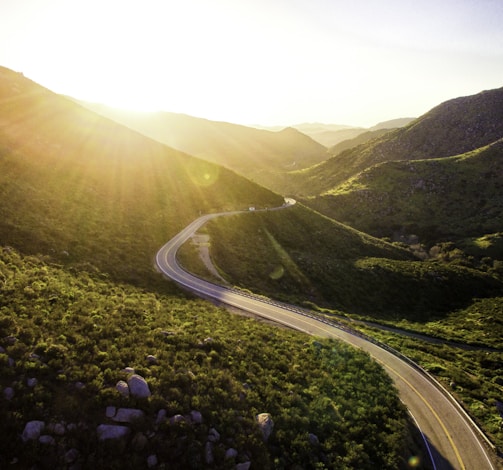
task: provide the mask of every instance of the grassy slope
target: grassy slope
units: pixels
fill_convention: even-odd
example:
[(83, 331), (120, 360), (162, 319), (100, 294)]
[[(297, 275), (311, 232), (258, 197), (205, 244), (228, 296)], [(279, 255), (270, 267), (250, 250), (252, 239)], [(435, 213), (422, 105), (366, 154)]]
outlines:
[[(23, 257), (11, 249), (0, 249), (0, 389), (14, 388), (14, 398), (0, 401), (0, 434), (4, 440), (0, 454), (0, 466), (5, 469), (16, 458), (18, 468), (66, 468), (64, 454), (72, 448), (79, 450), (77, 464), (83, 468), (147, 468), (146, 457), (154, 453), (165, 466), (175, 469), (205, 468), (205, 445), (210, 429), (215, 428), (221, 435), (213, 450), (215, 461), (211, 468), (233, 469), (238, 462), (249, 460), (260, 468), (339, 468), (344, 469), (399, 468), (401, 454), (413, 451), (404, 440), (407, 436), (405, 414), (388, 376), (366, 355), (338, 342), (309, 339), (303, 334), (262, 324), (254, 320), (229, 314), (207, 302), (142, 290), (83, 272), (72, 274), (35, 256)], [(150, 435), (143, 447), (114, 445), (98, 442), (95, 430), (99, 424), (110, 422), (105, 416), (106, 406), (131, 407), (143, 410), (146, 418), (132, 424), (133, 433)], [(73, 423), (77, 428), (62, 435), (45, 429), (58, 443), (53, 446), (22, 442), (19, 438), (26, 422), (36, 419), (49, 423)], [(147, 380), (153, 396), (143, 400), (121, 397), (115, 389), (117, 381), (126, 379), (125, 366), (132, 367)], [(187, 415), (193, 410), (201, 411), (203, 419), (202, 425), (154, 423), (161, 408), (171, 417), (176, 414)], [(275, 424), (272, 438), (265, 445), (255, 424), (255, 415), (262, 412), (270, 412)], [(225, 459), (225, 450), (232, 447), (237, 450), (237, 458)], [(316, 434), (319, 445), (309, 444), (308, 433)], [(36, 387), (27, 387), (26, 380), (37, 379)], [(155, 364), (147, 360), (148, 354), (156, 357)]]
[(337, 188), (311, 201), (318, 210), (363, 231), (379, 236), (391, 237), (394, 232), (416, 233), (425, 242), (480, 236), (499, 231), (503, 225), (503, 181), (503, 139), (494, 144), (460, 156), (439, 159), (389, 162), (372, 167)]
[(281, 204), (282, 198), (225, 169), (173, 150), (91, 112), (5, 69), (0, 71), (0, 196), (2, 200), (0, 223), (0, 237), (3, 243), (13, 245), (24, 251), (49, 253), (61, 261), (77, 262), (88, 261), (121, 279), (139, 281), (150, 275), (152, 258), (159, 247), (179, 230), (201, 213), (236, 208)]
[(421, 321), (443, 316), (455, 308), (461, 308), (471, 303), (473, 296), (490, 297), (501, 292), (501, 284), (490, 275), (468, 268), (433, 262), (414, 261), (410, 253), (325, 218), (301, 206), (297, 206), (279, 213), (259, 213), (214, 221), (208, 227), (212, 242), (211, 250), (215, 263), (230, 282), (257, 291), (297, 301), (307, 298), (320, 305), (373, 318), (390, 319), (405, 319)]
[[(136, 468), (145, 462), (146, 452), (158, 452), (161, 458), (184, 469), (203, 458), (202, 443), (210, 425), (224, 429), (229, 443), (243, 448), (241, 455), (266, 468), (277, 458), (280, 465), (312, 465), (323, 456), (306, 444), (306, 432), (317, 432), (324, 440), (319, 449), (342, 468), (372, 468), (371, 460), (382, 462), (382, 468), (396, 468), (397, 450), (402, 444), (403, 416), (394, 401), (383, 404), (395, 437), (382, 435), (383, 407), (379, 404), (374, 427), (368, 420), (375, 389), (368, 395), (368, 383), (380, 384), (387, 400), (397, 400), (388, 379), (369, 359), (337, 344), (311, 348), (304, 335), (272, 329), (226, 315), (205, 302), (188, 301), (178, 290), (169, 291), (150, 265), (158, 247), (201, 212), (277, 204), (283, 199), (226, 170), (172, 150), (96, 115), (8, 70), (0, 68), (0, 215), (0, 241), (30, 255), (27, 259), (10, 249), (3, 250), (0, 274), (0, 344), (6, 351), (0, 354), (1, 386), (14, 388), (14, 399), (1, 402), (2, 434), (8, 443), (0, 455), (2, 465), (16, 457), (25, 466), (56, 467), (62, 463), (62, 452), (73, 446), (79, 450), (84, 466), (113, 467), (118, 460)], [(162, 446), (154, 439), (144, 453), (98, 446), (94, 432), (69, 433), (56, 448), (21, 444), (18, 437), (25, 423), (32, 419), (79, 422), (92, 427), (103, 420), (106, 405), (142, 407), (151, 419), (157, 410), (165, 407), (169, 413), (185, 413), (191, 408), (201, 408), (207, 424), (194, 434), (189, 428), (162, 428)], [(126, 365), (133, 365), (146, 376), (155, 394), (146, 404), (122, 401), (112, 387)], [(278, 431), (266, 453), (253, 425), (254, 412), (273, 411)], [(364, 367), (376, 374), (356, 381), (349, 370), (337, 377), (332, 367), (339, 357), (356, 365), (359, 378)], [(152, 367), (145, 363), (145, 355), (158, 353), (164, 367)], [(291, 357), (296, 350), (295, 367), (275, 359), (271, 369), (267, 357)], [(242, 381), (252, 381), (249, 399), (241, 399)], [(325, 421), (335, 409), (345, 410), (347, 417)], [(25, 386), (27, 377), (36, 377), (40, 383), (32, 390)], [(353, 415), (366, 425), (347, 428)], [(201, 348), (201, 340), (211, 335), (215, 342)], [(236, 424), (236, 409), (247, 415)], [(75, 380), (85, 384), (82, 392), (74, 387)], [(160, 334), (165, 330), (175, 330), (175, 336)], [(15, 359), (15, 367), (9, 366), (8, 358)], [(354, 403), (347, 398), (358, 397)]]
[(302, 303), (308, 307), (315, 305), (328, 307), (353, 318), (363, 318), (450, 341), (499, 348), (499, 351), (470, 351), (446, 345), (435, 345), (415, 339), (374, 330), (368, 333), (384, 340), (428, 369), (453, 391), (499, 447), (503, 446), (500, 415), (495, 404), (500, 398), (503, 369), (503, 358), (501, 337), (503, 321), (503, 290), (501, 282), (488, 273), (451, 263), (411, 260), (404, 251), (333, 221), (315, 216), (312, 211), (298, 205), (279, 214), (257, 213), (213, 221), (207, 229), (211, 236), (211, 254), (222, 275), (231, 283), (284, 300)]
[(217, 122), (185, 115), (165, 112), (153, 113), (141, 113), (127, 112), (103, 106), (86, 104), (96, 111), (169, 146), (229, 168), (267, 187), (275, 188), (275, 180), (288, 170), (308, 167), (324, 160), (328, 157), (325, 147), (295, 129), (289, 128), (274, 132), (223, 122)]
[(397, 129), (381, 137), (344, 152), (310, 169), (291, 174), (290, 188), (297, 188), (297, 194), (309, 196), (317, 195), (333, 189), (349, 178), (368, 168), (384, 161), (401, 160), (411, 160), (446, 157), (468, 152), (496, 141), (503, 136), (503, 88), (483, 92), (472, 96), (457, 98), (441, 104), (403, 128)]

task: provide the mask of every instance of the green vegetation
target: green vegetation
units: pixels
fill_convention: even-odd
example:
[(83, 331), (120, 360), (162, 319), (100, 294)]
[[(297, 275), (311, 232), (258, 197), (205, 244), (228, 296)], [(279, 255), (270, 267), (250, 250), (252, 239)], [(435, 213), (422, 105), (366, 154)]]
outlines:
[[(500, 447), (503, 443), (501, 432), (497, 431), (501, 418), (494, 404), (501, 389), (501, 352), (483, 350), (488, 347), (503, 349), (502, 285), (494, 269), (474, 269), (460, 264), (459, 259), (439, 256), (434, 260), (422, 261), (411, 259), (411, 254), (395, 245), (383, 242), (324, 218), (298, 204), (291, 209), (277, 213), (257, 213), (215, 220), (208, 225), (213, 261), (229, 283), (260, 293), (316, 309), (328, 315), (332, 312), (353, 319), (365, 319), (446, 340), (482, 347), (480, 353), (431, 345), (426, 363), (421, 355), (423, 348), (421, 340), (404, 337), (402, 341), (408, 346), (404, 353), (413, 359), (417, 359), (434, 373), (439, 372), (430, 366), (439, 351), (438, 361), (443, 362), (443, 351), (449, 351), (450, 364), (440, 371), (459, 384), (466, 383), (466, 376), (471, 377), (470, 393), (461, 393), (462, 385), (457, 390), (469, 410), (478, 407), (480, 412), (475, 415), (483, 427)], [(468, 355), (472, 365), (464, 370), (463, 363)], [(484, 355), (493, 359), (483, 362)]]
[[(208, 468), (233, 468), (236, 463), (246, 459), (263, 468), (396, 468), (404, 463), (399, 456), (414, 452), (406, 445), (407, 429), (405, 413), (388, 376), (365, 354), (336, 341), (307, 339), (305, 335), (230, 314), (203, 301), (188, 299), (180, 295), (166, 295), (110, 281), (100, 272), (69, 272), (66, 268), (49, 264), (39, 256), (24, 257), (10, 247), (0, 250), (0, 347), (0, 385), (3, 392), (10, 386), (14, 391), (13, 399), (0, 401), (0, 430), (3, 440), (0, 462), (2, 468), (16, 458), (20, 467), (58, 468), (63, 466), (65, 452), (76, 447), (83, 468), (145, 468), (147, 456), (154, 454), (170, 468), (201, 468), (204, 464), (204, 449), (209, 430), (214, 427), (220, 434), (220, 444), (214, 448), (215, 462)], [(134, 433), (147, 434), (149, 438), (140, 450), (132, 444), (112, 446), (97, 439), (96, 426), (107, 422), (105, 408), (112, 405), (143, 410), (146, 418), (130, 425)], [(36, 419), (53, 424), (73, 424), (78, 427), (61, 435), (49, 432), (58, 442), (57, 447), (36, 442), (23, 443), (18, 437), (27, 421)], [(114, 389), (117, 381), (125, 378), (124, 368), (129, 366), (146, 378), (152, 392), (149, 399), (124, 398)], [(192, 427), (185, 423), (152, 425), (160, 409), (165, 409), (168, 415), (186, 415), (195, 410), (201, 412), (204, 423)], [(269, 412), (274, 420), (274, 432), (266, 443), (262, 439), (254, 417), (261, 412)], [(238, 450), (237, 458), (224, 460), (225, 446)], [(35, 386), (27, 386), (29, 378), (38, 380)], [(156, 362), (148, 362), (147, 355), (154, 355)]]
[(502, 284), (489, 274), (463, 266), (435, 261), (424, 262), (413, 259), (410, 253), (398, 247), (373, 238), (325, 218), (297, 204), (289, 210), (276, 213), (257, 213), (216, 220), (207, 226), (211, 237), (211, 251), (214, 262), (230, 283), (268, 295), (299, 303), (306, 299), (318, 305), (362, 316), (392, 320), (409, 319), (423, 322), (436, 317), (441, 317), (456, 308), (463, 308), (471, 303), (473, 297), (491, 297), (502, 292)]
[[(501, 175), (503, 168), (503, 140), (461, 156), (437, 159), (393, 162), (388, 162), (372, 167), (328, 193), (309, 201), (310, 205), (334, 218), (375, 236), (386, 237), (415, 234), (421, 242), (430, 246), (442, 241), (457, 241), (470, 237), (479, 237), (499, 231), (503, 223), (503, 202), (500, 196), (503, 186)], [(481, 257), (490, 256), (484, 253), (479, 241), (479, 253)]]
[[(474, 350), (451, 346), (441, 343), (437, 344), (372, 328), (362, 328), (364, 332), (384, 342), (414, 360), (438, 379), (448, 391), (452, 393), (496, 445), (500, 450), (503, 446), (502, 416), (498, 404), (501, 400), (501, 388), (503, 384), (503, 350), (491, 351), (486, 349)], [(474, 325), (474, 313), (465, 318), (463, 312), (451, 318), (449, 324), (437, 323), (445, 335), (471, 342), (491, 341), (497, 337), (501, 346), (503, 316), (501, 308), (503, 299), (495, 299), (493, 306), (493, 316), (486, 320), (486, 328), (483, 338), (477, 337), (481, 329)], [(491, 323), (495, 325), (496, 331), (491, 335), (489, 329)], [(480, 310), (486, 306), (478, 305)], [(494, 309), (497, 303), (499, 308)], [(463, 330), (460, 334), (457, 330)]]
[(0, 198), (2, 202), (0, 222), (0, 240), (29, 254), (43, 253), (62, 263), (76, 265), (89, 262), (116, 279), (142, 285), (152, 285), (160, 278), (151, 268), (153, 258), (158, 248), (199, 214), (239, 208), (244, 209), (253, 204), (259, 207), (282, 204), (281, 197), (223, 168), (173, 150), (95, 114), (5, 69), (0, 69), (0, 123)]

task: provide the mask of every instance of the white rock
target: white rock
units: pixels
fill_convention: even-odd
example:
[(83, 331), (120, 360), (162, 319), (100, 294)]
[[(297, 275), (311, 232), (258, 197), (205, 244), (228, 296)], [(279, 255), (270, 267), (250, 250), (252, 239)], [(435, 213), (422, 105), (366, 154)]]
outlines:
[(128, 384), (130, 393), (133, 397), (138, 398), (147, 398), (151, 396), (151, 393), (148, 385), (145, 379), (141, 376), (137, 374), (132, 374), (128, 379)]
[(251, 466), (251, 462), (247, 461), (248, 462), (241, 463), (236, 465), (235, 469), (238, 470), (249, 470), (249, 469)]
[(180, 422), (184, 422), (185, 421), (185, 417), (179, 414), (172, 416), (169, 421), (170, 421), (170, 424), (175, 424)]
[(112, 418), (114, 422), (129, 423), (141, 419), (145, 416), (143, 411), (141, 410), (130, 408), (119, 408), (116, 413)]
[(126, 427), (127, 426), (102, 424), (97, 427), (97, 431), (98, 439), (101, 441), (112, 439), (119, 439), (124, 438), (128, 436), (130, 432), (130, 428)]
[(126, 367), (121, 371), (127, 374), (133, 374), (135, 373), (135, 369), (131, 367)]
[(35, 420), (26, 423), (25, 427), (21, 436), (23, 441), (26, 442), (29, 440), (38, 440), (46, 424), (42, 421)]
[(262, 432), (263, 437), (264, 441), (268, 440), (273, 430), (274, 424), (274, 423), (270, 414), (268, 413), (262, 413), (258, 415), (257, 416), (257, 422)]
[(15, 394), (14, 389), (11, 387), (6, 387), (3, 392), (4, 398), (9, 401), (13, 399)]
[(121, 380), (119, 381), (118, 381), (115, 387), (118, 392), (123, 396), (125, 397), (129, 397), (130, 393), (129, 387), (127, 383), (125, 381)]
[(156, 356), (150, 354), (150, 355), (147, 356), (147, 362), (150, 364), (157, 364), (158, 362), (158, 360)]

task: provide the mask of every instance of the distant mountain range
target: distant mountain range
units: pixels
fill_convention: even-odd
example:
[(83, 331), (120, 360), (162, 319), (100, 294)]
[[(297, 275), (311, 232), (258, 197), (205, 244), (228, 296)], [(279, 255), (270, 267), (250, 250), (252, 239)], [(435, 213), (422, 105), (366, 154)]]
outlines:
[[(405, 126), (415, 118), (398, 118), (392, 120), (381, 122), (369, 128), (357, 127), (348, 125), (317, 123), (301, 123), (290, 126), (309, 136), (314, 140), (329, 148), (334, 146), (346, 140), (355, 138), (363, 133), (385, 129), (392, 129)], [(261, 128), (271, 130), (280, 130), (284, 127), (278, 126)]]
[(231, 169), (267, 187), (273, 187), (276, 179), (289, 170), (306, 168), (326, 160), (329, 156), (325, 147), (299, 131), (290, 127), (275, 131), (253, 128), (225, 122), (218, 122), (177, 113), (161, 112), (152, 113), (144, 112), (129, 112), (97, 104), (83, 103), (83, 105), (96, 112), (171, 147)]

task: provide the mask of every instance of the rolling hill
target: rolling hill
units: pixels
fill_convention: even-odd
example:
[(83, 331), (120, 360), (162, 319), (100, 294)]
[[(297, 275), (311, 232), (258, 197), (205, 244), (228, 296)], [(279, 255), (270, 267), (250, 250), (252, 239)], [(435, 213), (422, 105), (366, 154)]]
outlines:
[(424, 160), (405, 160), (386, 162), (370, 167), (336, 188), (312, 200), (312, 205), (318, 210), (365, 232), (378, 236), (393, 238), (400, 234), (416, 234), (423, 243), (431, 243), (440, 240), (456, 240), (499, 232), (503, 226), (503, 138), (494, 143), (473, 151), (457, 156)]
[(359, 146), (347, 150), (321, 164), (304, 171), (300, 171), (290, 175), (289, 188), (297, 188), (297, 194), (308, 196), (315, 196), (332, 190), (349, 178), (374, 165), (387, 161), (438, 158), (461, 154), (484, 146), (494, 142), (503, 136), (503, 88), (481, 92), (475, 95), (453, 99), (439, 105), (409, 124)]
[(289, 170), (306, 168), (322, 161), (328, 157), (325, 147), (292, 127), (275, 132), (223, 122), (212, 121), (182, 114), (163, 112), (152, 113), (128, 112), (97, 104), (83, 103), (88, 108), (169, 146), (233, 170), (240, 174), (269, 188), (274, 188), (275, 179)]
[[(249, 466), (295, 468), (397, 468), (418, 451), (409, 434), (407, 417), (389, 377), (365, 354), (333, 341), (314, 341), (301, 334), (226, 313), (209, 302), (194, 299), (174, 287), (152, 269), (152, 258), (159, 247), (202, 212), (280, 205), (283, 198), (222, 167), (175, 150), (94, 113), (5, 68), (0, 68), (0, 375), (0, 435), (5, 439), (0, 454), (0, 467), (39, 468), (152, 468), (152, 461), (173, 469)], [(260, 413), (273, 418), (275, 429), (267, 443), (256, 419)], [(141, 396), (128, 383), (134, 379), (144, 383)]]
[(151, 261), (157, 249), (181, 228), (201, 213), (228, 209), (281, 204), (282, 198), (227, 169), (170, 148), (94, 113), (71, 101), (51, 92), (10, 70), (2, 68), (0, 74), (0, 194), (2, 200), (0, 223), (0, 237), (4, 244), (10, 244), (25, 253), (46, 253), (63, 263), (92, 262), (95, 266), (124, 280), (135, 280), (139, 282), (153, 276)]

